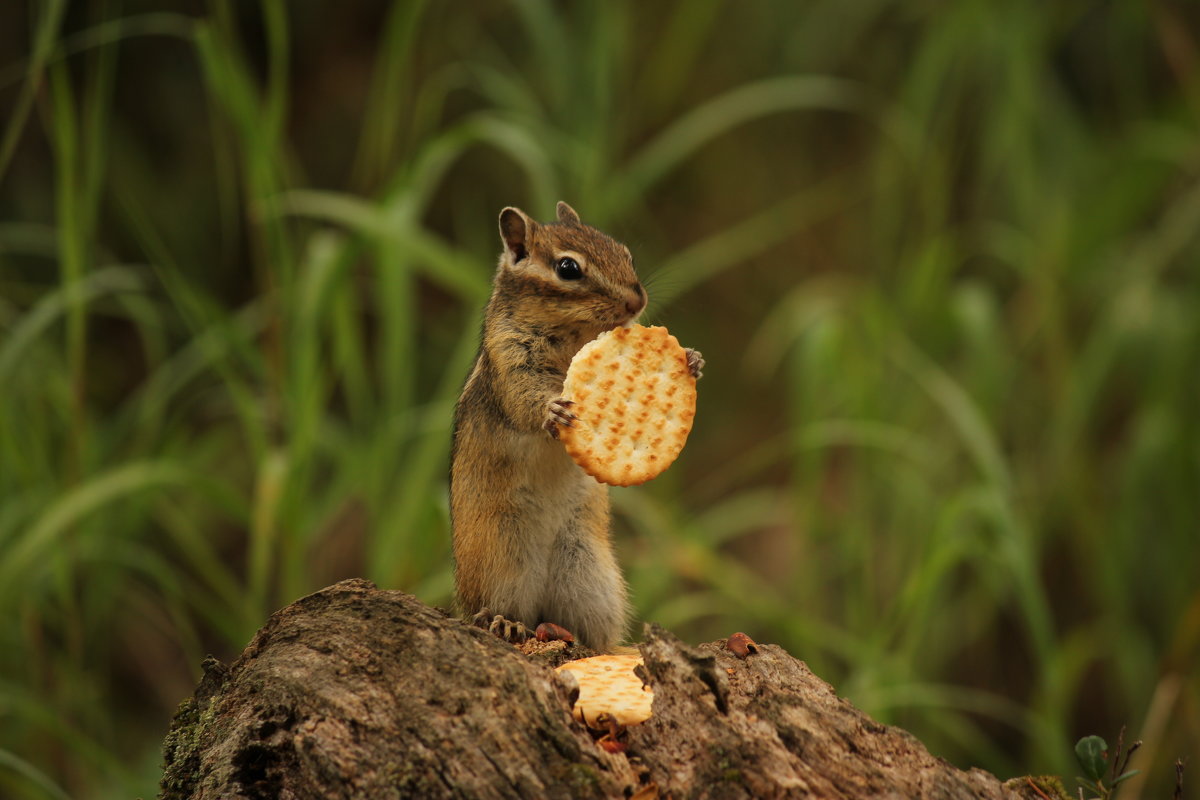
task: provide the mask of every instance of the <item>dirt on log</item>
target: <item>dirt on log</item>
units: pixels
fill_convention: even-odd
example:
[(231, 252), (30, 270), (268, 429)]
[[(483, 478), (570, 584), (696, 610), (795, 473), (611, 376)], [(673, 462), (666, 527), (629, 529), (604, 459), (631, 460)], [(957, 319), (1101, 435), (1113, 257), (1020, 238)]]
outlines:
[(380, 590), (366, 580), (347, 580), (301, 599), (273, 615), (231, 666), (209, 659), (196, 694), (181, 705), (165, 741), (161, 798), (701, 798), (1011, 798), (1048, 796), (1020, 781), (1002, 782), (981, 770), (962, 771), (931, 755), (912, 735), (869, 719), (782, 649), (767, 644), (740, 660), (720, 642), (689, 647), (658, 626), (648, 626), (641, 652), (654, 697), (652, 719), (619, 733), (620, 752), (610, 752), (570, 715), (571, 687), (550, 666), (576, 655), (558, 642), (531, 656), (401, 592)]

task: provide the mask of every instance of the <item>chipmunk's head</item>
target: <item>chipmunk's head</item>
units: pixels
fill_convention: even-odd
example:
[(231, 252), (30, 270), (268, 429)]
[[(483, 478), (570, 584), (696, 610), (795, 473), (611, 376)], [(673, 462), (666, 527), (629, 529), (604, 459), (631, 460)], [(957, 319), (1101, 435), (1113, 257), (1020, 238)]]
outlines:
[(596, 333), (635, 321), (646, 305), (647, 295), (634, 270), (632, 256), (628, 248), (600, 231), (583, 223), (574, 209), (563, 201), (557, 204), (557, 221), (550, 223), (538, 223), (519, 209), (508, 207), (500, 213), (499, 228), (504, 247), (496, 279), (498, 288), (503, 287), (507, 296), (524, 298), (522, 312), (535, 314), (554, 324), (574, 327), (595, 328)]

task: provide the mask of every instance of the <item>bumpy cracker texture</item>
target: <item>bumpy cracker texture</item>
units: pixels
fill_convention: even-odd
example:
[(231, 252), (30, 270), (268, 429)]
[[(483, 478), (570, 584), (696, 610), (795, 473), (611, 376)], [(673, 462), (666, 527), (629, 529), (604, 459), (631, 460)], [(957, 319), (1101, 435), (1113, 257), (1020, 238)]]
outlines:
[(597, 481), (618, 486), (638, 485), (657, 476), (674, 461), (685, 444), (696, 413), (696, 381), (688, 369), (686, 352), (665, 328), (636, 326), (608, 331), (583, 346), (570, 364), (564, 384), (563, 399), (576, 403), (569, 409), (579, 418), (569, 427), (560, 427), (560, 439), (575, 462)]
[(642, 662), (640, 655), (603, 655), (565, 663), (556, 669), (572, 671), (578, 680), (580, 693), (573, 709), (574, 717), (593, 729), (602, 730), (607, 727), (605, 719), (610, 718), (618, 725), (626, 726), (643, 722), (651, 716), (652, 692), (632, 670)]

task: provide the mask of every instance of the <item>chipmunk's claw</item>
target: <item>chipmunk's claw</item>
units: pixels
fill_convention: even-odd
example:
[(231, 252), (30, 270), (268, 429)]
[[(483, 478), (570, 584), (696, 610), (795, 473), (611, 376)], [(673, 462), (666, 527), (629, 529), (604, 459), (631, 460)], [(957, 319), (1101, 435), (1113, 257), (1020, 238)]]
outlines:
[(545, 430), (556, 440), (559, 436), (559, 426), (573, 427), (573, 420), (578, 419), (577, 415), (570, 412), (569, 408), (574, 402), (559, 398), (550, 401), (547, 407), (547, 417), (544, 423)]
[(700, 352), (690, 348), (685, 348), (685, 352), (687, 359), (687, 364), (689, 371), (696, 380), (702, 377), (702, 370), (706, 363)]
[(489, 632), (508, 642), (515, 644), (523, 643), (529, 638), (530, 633), (523, 623), (510, 620), (500, 615), (495, 615), (488, 627)]
[(530, 633), (523, 623), (507, 619), (501, 615), (493, 615), (489, 609), (484, 608), (471, 617), (470, 623), (474, 626), (488, 631), (499, 638), (510, 643), (519, 644), (529, 639)]

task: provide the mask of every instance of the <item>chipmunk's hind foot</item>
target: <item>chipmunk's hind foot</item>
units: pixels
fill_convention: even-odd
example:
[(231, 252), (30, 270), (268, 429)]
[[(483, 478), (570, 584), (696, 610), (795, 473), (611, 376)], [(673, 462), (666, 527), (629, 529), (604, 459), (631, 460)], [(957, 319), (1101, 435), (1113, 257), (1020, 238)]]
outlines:
[(523, 623), (507, 619), (501, 615), (493, 615), (489, 609), (484, 608), (471, 617), (470, 623), (475, 627), (486, 630), (504, 641), (515, 644), (523, 643), (529, 638), (530, 632)]

